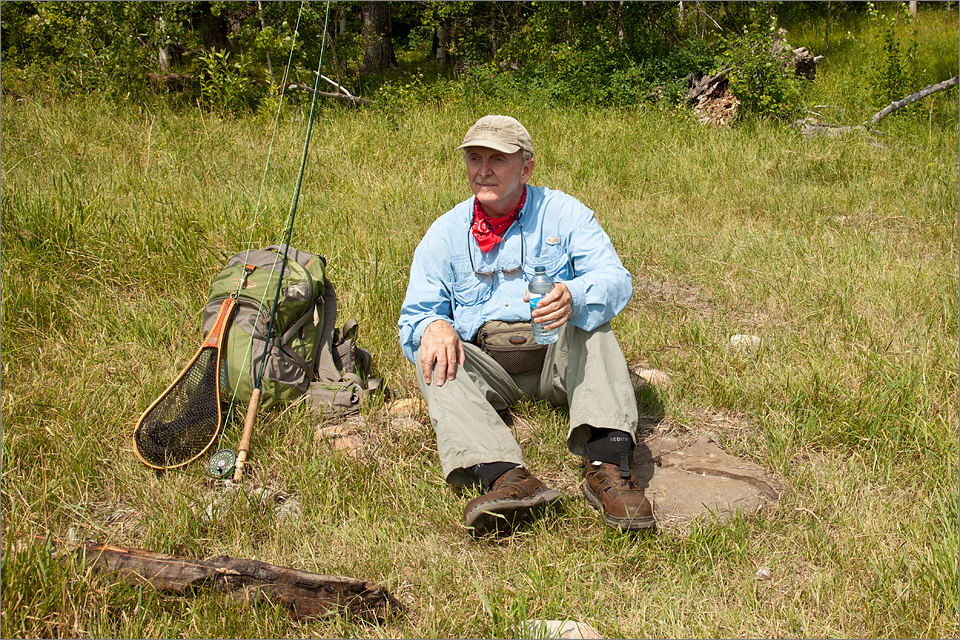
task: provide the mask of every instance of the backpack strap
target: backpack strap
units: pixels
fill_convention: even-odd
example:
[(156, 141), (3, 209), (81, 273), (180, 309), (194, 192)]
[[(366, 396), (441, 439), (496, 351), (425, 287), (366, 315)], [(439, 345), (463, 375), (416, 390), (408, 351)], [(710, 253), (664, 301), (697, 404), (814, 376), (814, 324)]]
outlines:
[(307, 376), (309, 381), (311, 374), (311, 368), (309, 363), (293, 350), (288, 348), (277, 338), (272, 341), (272, 346), (277, 348), (283, 352), (287, 358), (293, 361)]
[[(269, 245), (263, 250), (268, 251), (272, 251), (279, 254), (282, 257), (285, 250), (288, 258), (293, 260), (303, 265), (313, 256), (305, 252), (302, 252), (299, 249), (282, 244)], [(304, 253), (305, 258), (301, 260), (300, 253)]]
[(349, 339), (356, 340), (358, 335), (359, 327), (358, 321), (354, 318), (347, 321), (343, 326), (340, 332), (340, 340)]
[(286, 343), (293, 338), (296, 333), (298, 333), (307, 322), (312, 319), (314, 312), (314, 307), (312, 307), (304, 314), (284, 333), (282, 337), (276, 338), (282, 343)]
[(314, 409), (322, 413), (332, 413), (338, 415), (344, 415), (357, 412), (365, 398), (381, 391), (387, 392), (381, 378), (371, 378), (365, 384), (360, 377), (352, 374), (345, 374), (342, 380), (338, 382), (317, 382), (311, 383), (304, 395), (308, 404)]
[(337, 312), (336, 292), (333, 285), (328, 279), (324, 278), (324, 297), (322, 327), (320, 335), (320, 343), (318, 348), (317, 371), (317, 380), (324, 382), (334, 382), (340, 380), (341, 376), (335, 365), (332, 352), (332, 348)]
[(299, 366), (307, 377), (308, 381), (312, 379), (313, 373), (311, 369), (311, 364), (293, 350), (286, 347), (288, 343), (303, 327), (310, 320), (312, 320), (314, 312), (314, 306), (307, 310), (282, 336), (274, 338), (271, 342), (271, 346), (278, 348), (291, 360)]

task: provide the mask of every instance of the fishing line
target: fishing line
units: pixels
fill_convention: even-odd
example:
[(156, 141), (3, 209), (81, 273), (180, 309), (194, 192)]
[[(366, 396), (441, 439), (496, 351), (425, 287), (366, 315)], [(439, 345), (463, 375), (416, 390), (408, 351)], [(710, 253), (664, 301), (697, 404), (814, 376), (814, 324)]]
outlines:
[[(253, 237), (262, 213), (261, 206), (265, 189), (265, 184), (277, 135), (279, 119), (283, 105), (292, 62), (299, 35), (299, 28), (306, 3), (301, 0), (296, 23), (286, 65), (284, 70), (279, 99), (275, 115), (265, 166), (261, 180), (256, 202), (253, 221), (249, 228), (248, 242), (246, 244), (246, 254), (248, 257), (253, 245)], [(321, 49), (318, 77), (323, 64), (323, 57), (326, 47), (330, 5), (328, 0), (327, 7), (327, 14), (324, 25), (324, 34)], [(303, 176), (303, 165), (301, 169), (291, 210), (291, 227), (295, 214)], [(259, 322), (265, 303), (270, 283), (266, 282), (260, 299), (254, 326)], [(239, 371), (245, 370), (252, 353), (253, 335), (251, 333), (247, 347), (244, 351), (244, 358)], [(230, 401), (227, 415), (232, 415), (237, 402), (238, 389), (234, 389)], [(307, 146), (312, 126), (316, 97), (319, 86), (314, 87), (314, 102), (311, 109), (309, 129), (307, 135)], [(281, 283), (286, 263), (286, 249), (280, 274)], [(221, 430), (217, 445), (219, 449), (225, 430)], [(259, 388), (263, 370), (264, 358), (257, 384)], [(274, 271), (280, 257), (278, 253), (273, 264)], [(305, 147), (302, 165), (305, 164), (307, 151)], [(288, 230), (286, 246), (289, 247), (290, 232)], [(275, 298), (273, 310), (276, 310), (277, 299)], [(268, 330), (268, 343), (270, 334)], [(279, 283), (277, 292), (279, 295)]]
[[(289, 222), (284, 243), (284, 253), (279, 276), (281, 280), (286, 267), (289, 244), (291, 237), (308, 156), (309, 147), (314, 121), (316, 107), (319, 95), (320, 82), (327, 37), (327, 31), (330, 9), (330, 0), (328, 0), (324, 28), (324, 33), (316, 76), (312, 101), (304, 147), (298, 178), (289, 216)], [(278, 285), (275, 295), (267, 335), (271, 334), (279, 300), (280, 290)], [(261, 361), (260, 373), (257, 377), (256, 389), (260, 388), (268, 351), (268, 344), (265, 344), (263, 357)]]
[[(323, 64), (327, 41), (331, 3), (327, 1), (323, 36), (307, 129), (299, 172), (289, 214), (289, 222), (282, 246), (284, 250), (271, 312), (269, 319), (259, 373), (254, 377), (255, 383), (245, 418), (243, 432), (238, 450), (238, 455), (234, 480), (239, 481), (242, 477), (244, 466), (262, 387), (262, 378), (264, 374), (271, 345), (270, 337), (273, 333), (283, 276), (287, 265), (289, 248), (306, 166), (309, 155), (309, 147), (319, 95)], [(268, 290), (269, 284), (264, 288), (264, 294)], [(260, 308), (263, 309), (262, 298)], [(251, 333), (251, 348), (253, 338)], [(247, 355), (245, 352), (245, 365)], [(251, 350), (248, 346), (247, 353)], [(231, 409), (234, 405), (232, 400)]]
[[(261, 207), (265, 186), (266, 178), (269, 170), (278, 128), (279, 119), (286, 93), (287, 82), (299, 33), (299, 28), (305, 4), (304, 0), (301, 0), (287, 62), (283, 75), (278, 103), (274, 119), (264, 170), (262, 175), (255, 207), (253, 221), (250, 226), (245, 258), (246, 263), (252, 246), (254, 231), (257, 228), (261, 213)], [(253, 339), (252, 333), (247, 347), (244, 351), (244, 358), (240, 370), (244, 369), (250, 356)], [(268, 282), (262, 293), (255, 323), (259, 321), (261, 311), (266, 298)], [(227, 414), (231, 416), (236, 403), (237, 389), (233, 390)], [(221, 430), (220, 440), (223, 436), (223, 430)]]

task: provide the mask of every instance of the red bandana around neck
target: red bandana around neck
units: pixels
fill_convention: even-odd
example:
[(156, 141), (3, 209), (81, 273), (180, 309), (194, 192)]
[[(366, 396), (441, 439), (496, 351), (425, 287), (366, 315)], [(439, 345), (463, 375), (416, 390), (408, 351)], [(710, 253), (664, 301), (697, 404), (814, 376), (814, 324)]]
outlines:
[(517, 218), (525, 202), (526, 189), (524, 188), (520, 201), (516, 208), (509, 214), (500, 218), (490, 218), (484, 210), (482, 204), (478, 199), (474, 198), (474, 219), (471, 229), (481, 251), (485, 253), (489, 251), (503, 240), (503, 235)]

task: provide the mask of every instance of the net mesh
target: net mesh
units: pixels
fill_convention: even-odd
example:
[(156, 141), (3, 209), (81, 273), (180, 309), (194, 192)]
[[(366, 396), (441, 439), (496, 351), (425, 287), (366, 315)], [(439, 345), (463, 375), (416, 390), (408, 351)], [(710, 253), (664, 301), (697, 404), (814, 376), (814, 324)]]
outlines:
[(199, 454), (208, 446), (219, 431), (218, 395), (216, 385), (217, 359), (218, 350), (212, 346), (201, 350), (199, 355), (177, 381), (151, 408), (141, 419), (134, 435), (134, 442), (140, 456), (148, 463), (160, 467), (171, 467), (187, 462)]

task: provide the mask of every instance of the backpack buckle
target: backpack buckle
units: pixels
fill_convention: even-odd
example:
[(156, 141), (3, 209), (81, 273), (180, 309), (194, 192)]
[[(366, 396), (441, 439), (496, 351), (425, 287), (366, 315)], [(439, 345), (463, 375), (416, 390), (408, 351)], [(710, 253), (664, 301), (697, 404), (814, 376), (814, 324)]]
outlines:
[(231, 297), (235, 299), (237, 298), (240, 291), (245, 289), (246, 285), (249, 275), (255, 271), (256, 267), (255, 265), (245, 264), (243, 274), (237, 288)]

